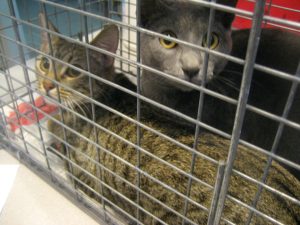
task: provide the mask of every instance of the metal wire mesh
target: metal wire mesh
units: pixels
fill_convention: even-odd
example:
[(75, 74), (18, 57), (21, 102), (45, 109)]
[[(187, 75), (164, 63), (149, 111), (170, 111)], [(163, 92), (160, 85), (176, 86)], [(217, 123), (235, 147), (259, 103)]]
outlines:
[[(282, 224), (281, 220), (266, 214), (257, 208), (262, 192), (269, 192), (276, 196), (300, 207), (300, 199), (268, 184), (267, 180), (273, 160), (300, 172), (300, 165), (280, 156), (276, 152), (285, 127), (290, 127), (300, 134), (300, 124), (288, 118), (293, 101), (298, 97), (297, 87), (300, 82), (300, 63), (294, 75), (263, 65), (255, 64), (261, 33), (262, 25), (271, 25), (298, 33), (300, 29), (300, 22), (277, 18), (268, 14), (272, 7), (299, 13), (299, 9), (294, 9), (278, 5), (269, 1), (253, 1), (256, 7), (252, 12), (217, 4), (215, 0), (209, 1), (191, 0), (189, 1), (210, 9), (207, 39), (210, 41), (215, 17), (215, 12), (221, 10), (252, 21), (247, 51), (244, 59), (225, 54), (141, 27), (141, 15), (140, 0), (115, 1), (111, 0), (82, 0), (78, 1), (66, 0), (58, 1), (32, 0), (33, 8), (27, 1), (7, 0), (0, 12), (1, 29), (0, 34), (1, 81), (0, 86), (1, 102), (1, 144), (7, 149), (17, 153), (22, 160), (32, 161), (50, 177), (52, 181), (61, 185), (78, 200), (87, 204), (92, 211), (100, 217), (104, 217), (108, 223), (119, 223), (131, 221), (142, 224), (141, 217), (146, 214), (161, 224), (167, 224), (164, 220), (146, 209), (139, 200), (144, 196), (182, 219), (182, 224), (198, 224), (186, 215), (192, 204), (208, 214), (207, 224), (235, 224), (223, 215), (226, 200), (248, 209), (249, 214), (245, 215), (245, 224), (252, 224), (254, 216), (264, 218), (267, 223)], [(65, 110), (93, 127), (93, 132), (96, 137), (99, 130), (108, 134), (136, 150), (137, 157), (134, 165), (105, 148), (98, 139), (92, 140), (67, 125), (52, 115), (46, 113), (36, 106), (34, 99), (38, 95), (43, 95), (36, 86), (37, 75), (49, 80), (57, 87), (62, 87), (75, 93), (91, 105), (91, 118), (86, 117), (63, 104), (59, 96), (56, 101), (62, 118)], [(184, 46), (201, 51), (205, 54), (202, 73), (204, 79), (200, 86), (178, 78), (143, 64), (141, 60), (141, 34), (147, 34), (156, 38), (160, 37)], [(141, 75), (143, 71), (149, 71), (167, 79), (173, 80), (200, 93), (198, 103), (197, 118), (192, 117), (146, 97), (141, 94)], [(280, 114), (272, 113), (247, 102), (254, 69), (291, 83), (289, 94), (284, 109)], [(209, 56), (217, 56), (243, 66), (243, 74), (238, 98), (227, 96), (206, 88), (206, 78)], [(162, 132), (148, 126), (141, 121), (141, 105), (142, 101), (169, 113), (195, 126), (193, 146), (186, 145)], [(89, 78), (90, 94), (87, 96), (61, 83), (56, 79), (49, 78), (37, 73), (33, 61), (37, 55), (45, 56), (54, 62), (79, 71)], [(159, 157), (143, 148), (141, 142), (141, 130), (146, 130), (183, 149), (191, 154), (190, 170), (186, 171)], [(277, 122), (275, 136), (271, 149), (267, 149), (240, 138), (245, 115), (248, 111)], [(236, 110), (232, 133), (225, 132), (202, 121), (203, 103), (207, 95), (233, 105)], [(136, 92), (91, 73), (88, 55), (90, 51), (97, 51), (115, 58), (116, 71), (123, 73), (138, 86)], [(95, 99), (93, 91), (93, 79), (101, 82), (136, 98), (136, 116), (133, 118)], [(66, 133), (71, 133), (79, 139), (96, 146), (98, 152), (102, 151), (112, 156), (119, 163), (123, 163), (138, 174), (134, 184), (102, 164), (99, 155), (95, 158), (85, 155), (69, 143)], [(140, 154), (146, 155), (188, 178), (186, 192), (182, 193), (171, 186), (140, 169)], [(88, 69), (84, 70), (54, 57), (50, 35), (54, 34), (63, 39), (84, 47)], [(267, 157), (267, 161), (261, 179), (257, 179), (234, 168), (239, 143)], [(226, 162), (221, 162), (196, 150), (202, 129), (231, 140)], [(96, 110), (98, 106), (136, 125), (136, 142), (132, 142), (96, 122)], [(118, 25), (120, 32), (119, 50), (115, 54), (88, 44), (99, 30), (108, 22)], [(178, 211), (141, 189), (141, 177), (145, 177), (175, 194), (184, 200), (184, 207), (182, 211)], [(228, 193), (229, 181), (234, 176), (258, 186), (251, 205), (246, 203)], [(194, 175), (195, 163), (198, 156), (214, 165), (218, 171), (213, 184), (207, 182)], [(48, 141), (49, 132), (46, 123), (38, 121), (39, 114), (63, 127), (62, 135), (53, 137), (66, 147), (66, 154), (57, 151)], [(129, 185), (136, 193), (136, 200), (132, 200), (106, 183), (103, 177), (105, 172)], [(191, 197), (191, 188), (194, 183), (202, 185), (212, 193), (212, 199), (208, 208)], [(70, 152), (75, 152), (96, 165), (97, 169), (96, 174), (92, 174), (72, 161)], [(131, 214), (104, 194), (105, 188), (136, 208), (136, 214)], [(61, 34), (41, 26), (38, 22), (38, 12), (43, 12), (48, 20), (55, 24)], [(100, 191), (92, 188), (74, 175), (73, 170), (82, 170), (84, 175), (99, 184)], [(50, 54), (46, 54), (39, 49), (40, 43), (39, 36), (41, 31), (47, 31), (48, 35)], [(8, 111), (14, 112), (19, 133), (12, 132), (9, 128), (10, 121), (6, 117)], [(68, 169), (63, 169), (63, 175), (55, 169), (58, 163), (53, 157), (53, 153), (66, 162)], [(26, 103), (33, 107), (33, 115), (22, 114), (19, 109), (19, 103)], [(82, 186), (97, 197), (100, 204), (94, 202), (77, 187)], [(19, 124), (23, 117), (28, 121), (34, 129)], [(44, 96), (46, 100), (55, 101), (48, 96)], [(118, 212), (117, 216), (110, 208)], [(123, 216), (119, 221), (119, 215)]]

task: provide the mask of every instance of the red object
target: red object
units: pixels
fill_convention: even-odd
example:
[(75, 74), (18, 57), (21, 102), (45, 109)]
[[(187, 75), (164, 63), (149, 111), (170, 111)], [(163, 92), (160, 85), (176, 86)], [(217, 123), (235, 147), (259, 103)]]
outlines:
[[(267, 0), (266, 3), (265, 11), (265, 15), (268, 15), (273, 17), (280, 18), (292, 21), (300, 22), (300, 12), (299, 14), (300, 6), (300, 1), (298, 0)], [(244, 18), (237, 16), (234, 22), (233, 23), (233, 27), (239, 29), (251, 28), (252, 21), (249, 19)], [(237, 8), (245, 10), (252, 12), (254, 11), (255, 1), (245, 0), (239, 0), (237, 6)], [(267, 24), (263, 26), (266, 27), (278, 27), (278, 26), (271, 24)], [(271, 6), (268, 4), (271, 3)]]
[[(45, 115), (41, 112), (34, 109), (31, 104), (25, 103), (20, 103), (17, 108), (19, 116), (19, 122), (18, 120), (17, 113), (13, 111), (14, 112), (10, 112), (8, 118), (7, 116), (7, 121), (10, 126), (10, 129), (14, 132), (21, 126), (25, 126), (33, 124), (45, 117)], [(45, 99), (41, 96), (34, 100), (34, 102), (35, 106), (45, 113), (50, 114), (52, 114), (56, 112), (58, 108), (57, 106), (46, 103)], [(36, 114), (37, 116), (39, 118), (36, 118)]]

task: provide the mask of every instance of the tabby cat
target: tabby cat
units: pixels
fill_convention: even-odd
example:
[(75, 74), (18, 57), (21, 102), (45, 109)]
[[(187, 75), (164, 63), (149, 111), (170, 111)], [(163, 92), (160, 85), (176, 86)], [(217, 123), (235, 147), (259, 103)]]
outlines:
[[(202, 47), (207, 47), (207, 34), (209, 14), (209, 9), (190, 1), (156, 0), (154, 1), (141, 1), (141, 23), (144, 28), (189, 42)], [(143, 33), (141, 37), (141, 55), (143, 64), (200, 86), (203, 81), (202, 72), (204, 60), (204, 52), (197, 49)], [(264, 29), (262, 32), (256, 62), (274, 69), (295, 75), (300, 59), (300, 38), (298, 34), (272, 29)], [(199, 99), (199, 91), (194, 91), (189, 87), (158, 75), (148, 70), (143, 70), (141, 78), (141, 90), (143, 95), (192, 117), (197, 118)], [(291, 86), (291, 82), (259, 71), (255, 69), (248, 102), (252, 105), (281, 117)], [(239, 58), (245, 59), (250, 30), (231, 31), (232, 14), (216, 11), (211, 40), (210, 49), (235, 56)], [(243, 67), (231, 62), (226, 66), (227, 60), (210, 54), (206, 82), (206, 88), (238, 100)], [(272, 146), (279, 123), (247, 110), (241, 137), (245, 140), (260, 147), (270, 150)], [(228, 133), (232, 132), (236, 109), (236, 106), (225, 102), (207, 94), (205, 96), (201, 121)], [(283, 134), (278, 147), (278, 154), (300, 165), (300, 129), (285, 126)], [(288, 119), (300, 125), (300, 92), (299, 87)], [(221, 1), (216, 2), (234, 7), (237, 1)], [(300, 171), (289, 167), (289, 169), (300, 179)], [(192, 124), (182, 121), (188, 127), (195, 128)], [(173, 117), (173, 121), (181, 121), (178, 119)], [(161, 109), (158, 114), (162, 114)]]
[[(95, 133), (92, 125), (64, 110), (64, 123), (85, 137), (80, 137), (72, 132), (67, 130), (68, 143), (75, 148), (69, 148), (70, 160), (75, 164), (71, 171), (79, 188), (90, 196), (99, 201), (99, 193), (132, 216), (136, 216), (136, 208), (134, 204), (137, 200), (137, 194), (134, 187), (137, 183), (138, 176), (136, 168), (139, 157), (140, 179), (139, 205), (143, 208), (140, 212), (140, 221), (145, 224), (159, 224), (163, 221), (169, 224), (182, 224), (182, 218), (175, 213), (183, 214), (184, 204), (183, 196), (187, 193), (188, 179), (192, 157), (191, 151), (185, 149), (145, 129), (141, 129), (141, 136), (140, 146), (145, 150), (138, 152), (135, 146), (116, 137), (114, 133), (134, 144), (137, 143), (136, 125), (124, 118), (96, 107), (96, 122), (113, 133), (108, 132), (97, 128)], [(218, 161), (226, 159), (228, 152), (230, 141), (209, 133), (202, 132), (197, 147), (193, 182), (192, 182), (187, 214), (187, 223), (206, 224), (208, 219), (208, 211), (202, 208), (210, 208), (216, 177)], [(297, 224), (300, 220), (300, 206), (291, 202), (264, 189), (257, 207), (260, 211), (286, 224)], [(96, 99), (136, 119), (136, 99), (120, 91), (102, 83), (94, 81), (96, 86), (94, 95)], [(142, 104), (141, 113), (141, 121), (146, 125), (167, 135), (188, 146), (192, 146), (194, 141), (193, 135), (169, 122), (154, 116), (150, 105)], [(300, 200), (300, 182), (274, 161), (266, 184)], [(255, 179), (259, 179), (263, 172), (267, 159), (261, 155), (240, 145), (234, 168), (250, 176)], [(90, 52), (91, 65), (97, 62), (97, 66), (91, 66), (91, 72), (100, 77), (104, 77), (131, 90), (135, 91), (135, 87), (121, 74), (117, 75), (113, 71), (113, 58), (98, 53)], [(83, 48), (50, 34), (55, 56), (67, 62), (77, 65), (86, 70)], [(250, 205), (258, 186), (234, 172), (231, 180), (229, 191), (231, 197)], [(57, 78), (58, 82), (87, 95), (88, 82), (81, 73), (68, 79), (70, 68), (57, 64), (57, 73), (62, 78)], [(115, 53), (118, 40), (118, 29), (112, 25), (105, 28), (92, 42), (96, 46), (104, 47)], [(246, 208), (238, 204), (233, 200), (228, 199), (222, 217), (237, 224), (245, 223), (249, 212)], [(73, 109), (82, 115), (82, 109), (89, 108), (89, 103), (81, 99), (77, 102), (78, 96), (74, 92), (66, 91), (60, 86), (59, 91), (64, 99), (63, 103), (68, 105), (68, 99), (77, 100)], [(51, 77), (53, 72), (51, 65), (45, 67), (43, 58), (37, 60), (37, 69), (47, 77)], [(49, 124), (49, 131), (58, 137), (62, 137), (62, 127), (53, 120)], [(271, 224), (271, 222), (255, 214), (252, 224)], [(40, 91), (48, 90), (44, 82), (47, 79), (40, 77)], [(49, 42), (43, 37), (42, 50), (47, 53), (44, 46)], [(86, 117), (91, 118), (91, 111), (85, 110)], [(143, 211), (143, 209), (157, 217), (153, 218)], [(73, 55), (68, 51), (62, 45), (72, 49)], [(51, 90), (45, 91), (49, 96), (53, 96)], [(82, 61), (71, 61), (82, 56)], [(200, 178), (209, 185), (199, 183)], [(65, 153), (64, 148), (60, 148), (56, 150)], [(56, 30), (53, 25), (49, 24), (51, 30)], [(161, 181), (159, 184), (149, 176)], [(47, 35), (42, 30), (42, 37)], [(128, 199), (121, 198), (120, 193)], [(206, 158), (198, 154), (206, 154)], [(42, 26), (46, 22), (42, 19)], [(170, 189), (175, 189), (176, 193)]]

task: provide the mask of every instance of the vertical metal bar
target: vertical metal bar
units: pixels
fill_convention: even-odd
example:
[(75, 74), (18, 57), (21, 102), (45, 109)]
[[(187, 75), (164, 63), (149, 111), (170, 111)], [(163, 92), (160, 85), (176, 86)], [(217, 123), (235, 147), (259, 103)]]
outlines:
[[(26, 18), (26, 20), (30, 22), (33, 22), (34, 20), (30, 18), (29, 7), (28, 3), (27, 5), (26, 2), (22, 2), (23, 4), (22, 3), (22, 8), (25, 9), (26, 13), (25, 12)], [(32, 27), (28, 27), (29, 31), (29, 36), (31, 37), (27, 40), (28, 42), (30, 38), (31, 43), (30, 41), (31, 46), (33, 44), (34, 44), (33, 34), (32, 29)]]
[[(45, 18), (44, 18), (46, 22), (46, 28), (49, 29), (49, 27), (47, 15), (47, 11), (45, 3), (43, 3), (45, 2), (41, 3), (41, 10), (43, 13)], [(55, 57), (54, 54), (52, 42), (51, 38), (49, 33), (47, 33), (47, 37), (49, 45), (50, 53), (51, 56)], [(55, 80), (59, 80), (57, 78), (57, 74), (55, 62), (56, 61), (52, 60), (54, 76), (55, 76)], [(59, 114), (61, 118), (62, 123), (65, 124), (64, 116), (61, 107), (59, 107)], [(55, 85), (58, 98), (58, 102), (61, 103), (61, 98), (59, 90), (59, 86)], [(62, 127), (63, 131), (63, 137), (65, 142), (67, 142), (66, 128)], [(66, 146), (66, 152), (69, 159), (71, 160), (71, 157), (70, 152), (68, 146)], [(73, 174), (73, 168), (72, 164), (68, 162), (68, 166), (71, 173)], [(72, 177), (71, 179), (74, 184), (76, 190), (77, 186), (75, 181)]]
[[(9, 136), (7, 129), (7, 124), (8, 126), (7, 121), (5, 115), (4, 108), (4, 104), (3, 104), (4, 102), (0, 100), (1, 113), (0, 114), (0, 135), (2, 135), (6, 137), (7, 139)], [(1, 137), (0, 139), (0, 144), (1, 142)]]
[(213, 225), (214, 220), (217, 208), (217, 205), (219, 198), (221, 188), (224, 177), (224, 174), (226, 165), (225, 161), (220, 161), (218, 165), (218, 169), (215, 186), (214, 189), (213, 198), (211, 204), (211, 206), (208, 219), (208, 225)]
[(214, 223), (215, 225), (219, 224), (222, 214), (228, 190), (231, 173), (233, 168), (233, 164), (237, 153), (238, 145), (239, 140), (245, 114), (247, 101), (250, 89), (253, 72), (255, 61), (256, 56), (259, 44), (262, 23), (263, 19), (265, 4), (266, 0), (256, 1), (251, 31), (248, 43), (245, 66), (244, 67), (242, 83), (237, 108), (230, 146), (229, 153), (227, 160), (227, 166), (226, 168), (219, 201), (218, 204), (218, 208), (216, 212), (216, 217)]
[[(124, 48), (123, 43), (123, 28), (121, 25), (120, 30), (120, 49), (119, 47), (120, 51), (120, 56), (123, 57), (124, 57), (123, 48)], [(123, 60), (120, 60), (120, 70), (123, 71)]]
[[(8, 66), (9, 67), (6, 59), (2, 56), (0, 57), (1, 59), (1, 67), (0, 69), (3, 70), (8, 70)], [(0, 40), (0, 53), (5, 53), (5, 50), (3, 44), (3, 38), (1, 35)]]
[[(298, 82), (293, 82), (290, 91), (289, 95), (287, 99), (287, 102), (285, 106), (284, 111), (282, 115), (282, 118), (287, 119), (288, 116), (294, 100), (298, 86)], [(277, 130), (277, 131), (271, 150), (271, 154), (275, 154), (279, 144), (283, 131), (284, 127), (284, 123), (281, 122)], [(273, 159), (270, 155), (268, 158), (267, 164), (264, 170), (264, 173), (261, 180), (262, 183), (265, 183), (272, 163)], [(256, 208), (258, 202), (263, 188), (260, 184), (259, 187), (255, 197), (253, 201), (252, 206), (254, 208)], [(247, 220), (246, 225), (249, 225), (253, 216), (253, 211), (251, 211), (249, 215)], [(300, 60), (298, 66), (295, 76), (300, 78)]]
[[(207, 47), (210, 48), (211, 35), (212, 31), (212, 27), (214, 22), (215, 14), (215, 9), (211, 8), (210, 7), (209, 20), (207, 32)], [(203, 65), (201, 73), (202, 78), (201, 87), (204, 88), (206, 84), (207, 72), (209, 60), (209, 53), (205, 52), (204, 54), (204, 58)], [(202, 117), (203, 108), (204, 96), (204, 92), (200, 90), (200, 95), (199, 99), (197, 115), (197, 120), (200, 121)], [(197, 124), (196, 126), (194, 138), (193, 148), (196, 150), (198, 145), (200, 129), (200, 126)], [(196, 159), (196, 154), (194, 153), (193, 152), (192, 157), (190, 172), (191, 176), (194, 172), (195, 163)], [(189, 178), (188, 183), (186, 195), (189, 198), (190, 194), (192, 184), (192, 180), (193, 179)], [(185, 200), (183, 215), (186, 216), (188, 207), (188, 202), (189, 201)], [(217, 1), (215, 0), (209, 0), (214, 3)], [(185, 224), (185, 220), (183, 220), (182, 223), (183, 225)]]
[[(131, 2), (131, 0), (127, 0), (128, 7), (127, 8), (127, 21), (129, 26), (131, 21), (130, 16), (130, 8), (132, 7)], [(129, 60), (130, 58), (131, 50), (130, 39), (131, 41), (130, 36), (130, 32), (132, 31), (128, 28), (127, 27), (128, 31), (128, 48), (127, 52), (128, 50), (127, 55)], [(128, 72), (130, 72), (132, 65), (133, 64), (127, 63), (127, 68)]]
[(71, 19), (70, 12), (68, 11), (66, 12), (67, 16), (66, 14), (67, 18), (68, 24), (68, 30), (69, 34), (67, 35), (71, 36), (72, 34), (72, 32)]
[[(17, 112), (17, 107), (15, 103), (14, 97), (12, 94), (11, 88), (12, 89), (14, 89), (12, 83), (11, 78), (9, 81), (8, 76), (11, 76), (8, 66), (7, 58), (6, 58), (1, 55), (0, 59), (1, 61), (0, 65), (2, 66), (0, 69), (1, 70), (7, 70), (7, 73), (2, 73), (0, 72), (5, 78), (7, 87), (10, 97), (10, 101), (12, 102), (14, 111)], [(3, 115), (3, 119), (2, 117), (4, 123), (3, 126), (5, 126), (4, 131), (5, 129), (6, 137), (10, 136), (9, 135), (7, 129), (7, 121), (5, 117), (4, 107), (3, 104), (4, 102), (0, 100), (2, 115)], [(24, 138), (23, 131), (23, 130), (19, 123), (21, 135), (21, 138), (23, 141), (25, 151), (28, 153), (27, 145), (24, 143), (26, 143)], [(0, 51), (1, 53), (5, 53), (5, 52), (2, 41), (2, 36), (0, 39)], [(18, 123), (20, 121), (18, 112), (17, 114), (16, 112), (17, 119)]]
[[(272, 0), (270, 0), (267, 7), (267, 10), (265, 10), (265, 15), (270, 15), (270, 13), (272, 6)], [(264, 23), (264, 27), (267, 26), (268, 22), (269, 21), (265, 21)]]
[[(50, 164), (48, 159), (43, 136), (40, 126), (40, 124), (38, 118), (37, 112), (35, 109), (34, 112), (35, 120), (37, 121), (38, 131), (39, 129), (39, 134), (42, 144), (43, 151), (45, 156), (46, 156), (46, 161), (48, 169), (51, 170)], [(18, 29), (18, 25), (15, 20), (12, 20), (14, 32), (15, 36), (17, 41), (21, 43), (21, 41), (20, 34)], [(26, 65), (25, 55), (22, 46), (18, 45), (18, 51), (20, 55), (20, 60), (22, 64)], [(9, 0), (8, 3), (9, 8), (10, 12), (10, 15), (16, 18), (16, 16), (14, 6), (12, 0)], [(22, 67), (23, 68), (23, 72), (25, 76), (25, 81), (28, 86), (31, 87), (31, 84), (28, 72), (26, 68)], [(35, 104), (32, 91), (31, 88), (27, 88), (27, 92), (28, 92), (31, 103), (35, 106)]]
[[(2, 125), (3, 127), (3, 129), (5, 133), (6, 134), (2, 134), (5, 135), (8, 139), (9, 135), (7, 129), (7, 121), (5, 116), (4, 107), (4, 100), (3, 102), (0, 98), (0, 104), (2, 116), (1, 115), (0, 113), (1, 118), (0, 119), (2, 122), (3, 120), (3, 124), (0, 124), (0, 126)], [(6, 64), (5, 59), (4, 57), (0, 56), (0, 65), (4, 67), (5, 68), (0, 67), (0, 75), (4, 75), (5, 74), (1, 73), (1, 70), (5, 70), (3, 69), (8, 68), (4, 65)], [(4, 54), (4, 50), (2, 42), (2, 38), (0, 38), (0, 50), (1, 54), (3, 52)], [(7, 83), (7, 87), (9, 85), (8, 81)], [(0, 131), (0, 135), (2, 133), (1, 129)], [(18, 122), (19, 120), (17, 116)], [(11, 99), (12, 101), (14, 100), (12, 99)]]
[[(55, 6), (54, 8), (54, 14), (55, 22), (57, 25), (58, 26), (59, 24), (57, 8)], [(58, 28), (59, 30), (59, 27), (57, 27)]]
[(109, 19), (109, 1), (111, 0), (104, 0), (105, 9), (104, 13), (105, 17), (108, 17)]
[[(87, 16), (83, 16), (84, 25), (84, 29), (85, 39), (86, 43), (89, 43), (88, 31), (87, 20)], [(86, 46), (85, 48), (86, 52), (86, 60), (88, 72), (92, 72), (90, 70), (90, 65), (89, 50)], [(89, 75), (90, 98), (91, 96), (92, 100), (94, 97), (93, 88), (93, 84), (92, 79)], [(95, 124), (96, 123), (95, 108), (94, 102), (93, 104), (91, 101), (92, 115), (92, 120)], [(97, 166), (96, 172), (98, 177), (103, 181), (103, 174), (102, 169)], [(99, 143), (98, 139), (98, 135), (97, 130), (94, 124), (93, 125), (93, 132), (95, 136), (95, 142), (98, 143)], [(101, 156), (100, 158), (101, 153), (99, 148), (97, 147), (96, 146), (97, 156), (96, 160), (101, 164)], [(81, 0), (81, 5), (83, 10), (85, 11), (86, 9), (86, 0)], [(105, 203), (104, 198), (101, 198), (101, 203), (104, 210), (105, 212)], [(101, 195), (102, 197), (104, 193), (103, 189), (103, 186), (100, 182), (100, 187)]]
[(108, 0), (108, 14), (109, 18), (112, 18), (113, 5), (113, 1), (112, 0)]
[[(137, 158), (137, 167), (139, 170), (140, 166), (140, 149), (139, 149), (141, 142), (141, 130), (139, 125), (137, 125), (137, 131), (136, 129), (137, 139), (137, 143), (136, 143), (138, 147), (136, 148)], [(140, 27), (141, 23), (140, 0), (136, 0), (136, 10), (137, 26)], [(135, 31), (137, 32), (136, 36), (137, 40), (137, 63), (140, 63), (140, 31)], [(137, 171), (137, 177), (136, 184), (138, 188), (137, 191), (137, 204), (140, 205), (140, 191), (139, 193), (140, 185), (140, 172)], [(140, 79), (141, 71), (139, 67), (137, 70), (137, 94), (140, 95), (141, 93), (141, 86)], [(141, 98), (137, 97), (137, 116), (136, 121), (140, 122), (141, 115), (140, 104), (140, 99)], [(140, 211), (138, 207), (136, 212), (137, 216), (137, 220), (140, 220)]]
[[(20, 119), (18, 111), (17, 102), (17, 98), (16, 100), (13, 94), (12, 94), (14, 91), (13, 82), (12, 84), (11, 75), (9, 69), (7, 69), (8, 73), (8, 75), (6, 73), (5, 76), (5, 77), (7, 85), (9, 92), (10, 97), (13, 105), (13, 108), (16, 114), (19, 127), (20, 127), (21, 138), (23, 142), (25, 151), (27, 153), (29, 153), (29, 151), (26, 143), (24, 134), (23, 129), (20, 123)], [(9, 80), (8, 76), (10, 77), (10, 79)]]

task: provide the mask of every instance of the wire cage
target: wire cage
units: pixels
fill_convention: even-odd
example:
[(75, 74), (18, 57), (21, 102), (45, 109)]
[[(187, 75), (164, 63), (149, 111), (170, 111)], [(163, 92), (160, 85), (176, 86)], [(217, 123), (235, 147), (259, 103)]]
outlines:
[[(244, 39), (243, 56), (236, 56), (222, 53), (207, 46), (203, 46), (149, 29), (142, 24), (143, 15), (142, 0), (4, 0), (0, 7), (0, 65), (1, 125), (0, 134), (1, 146), (34, 171), (57, 186), (58, 190), (75, 199), (89, 211), (108, 224), (293, 224), (300, 223), (300, 182), (299, 146), (291, 144), (300, 137), (300, 111), (292, 107), (299, 100), (300, 56), (293, 59), (297, 63), (296, 68), (277, 68), (275, 64), (284, 60), (279, 57), (275, 63), (259, 64), (259, 47), (263, 41), (263, 30), (270, 26), (297, 37), (300, 44), (300, 4), (271, 0), (252, 1), (248, 0), (239, 1), (237, 8), (218, 3), (223, 1), (186, 0), (184, 4), (205, 8), (208, 12), (206, 33), (208, 40), (214, 39), (213, 26), (216, 13), (222, 11), (236, 16), (232, 28), (233, 32), (246, 28), (248, 32)], [(143, 35), (204, 53), (203, 74), (208, 71), (210, 57), (221, 57), (240, 67), (240, 85), (233, 95), (227, 95), (209, 87), (205, 77), (200, 85), (179, 78), (144, 63), (141, 56)], [(46, 57), (54, 63), (77, 71), (88, 78), (90, 93), (85, 96), (79, 90), (71, 90), (82, 97), (89, 106), (88, 115), (79, 113), (69, 104), (65, 104), (60, 98), (54, 99), (39, 90), (38, 79), (43, 78), (51, 81), (57, 89), (68, 88), (56, 76), (45, 78), (35, 67), (39, 55)], [(57, 57), (54, 53), (51, 38), (54, 35), (84, 49), (87, 63), (89, 52), (95, 51), (114, 57), (116, 74), (122, 73), (134, 88), (129, 90), (121, 84), (91, 73), (89, 66), (85, 71)], [(144, 95), (141, 79), (145, 70), (178, 83), (197, 93), (195, 102), (197, 111), (194, 117), (148, 97)], [(282, 83), (287, 94), (278, 112), (260, 105), (253, 105), (249, 99), (255, 77), (259, 73), (265, 73), (271, 87)], [(206, 123), (202, 118), (205, 113), (205, 103), (206, 98), (218, 99), (214, 104), (221, 102), (232, 105), (233, 115), (230, 132)], [(100, 101), (94, 93), (93, 80), (112, 87), (123, 95), (134, 98), (133, 114), (129, 115)], [(106, 24), (116, 24), (119, 30), (119, 42), (117, 52), (113, 53), (90, 44)], [(241, 137), (243, 130), (254, 125), (246, 119), (250, 115), (259, 115), (262, 119), (256, 119), (263, 131), (266, 124), (272, 124), (272, 143), (266, 145)], [(143, 123), (143, 103), (155, 108), (149, 120), (167, 113), (160, 125), (151, 127), (152, 122)], [(99, 108), (108, 112), (110, 117), (119, 119), (110, 127), (97, 123)], [(282, 138), (293, 137), (290, 144), (296, 155), (279, 154)], [(168, 150), (179, 149), (178, 162), (155, 153), (168, 146)], [(86, 135), (74, 128), (79, 119), (90, 126), (95, 135)], [(50, 53), (44, 53), (40, 48), (41, 42), (40, 35), (43, 31), (48, 33)], [(201, 144), (225, 149), (225, 153), (213, 153), (196, 149)], [(54, 121), (61, 130), (61, 135), (57, 136), (48, 130), (48, 121)], [(62, 119), (65, 111), (76, 117), (74, 126), (70, 126)], [(193, 126), (192, 132), (186, 130), (180, 122), (179, 128), (175, 127), (177, 121), (185, 121)], [(95, 173), (80, 164), (81, 160), (88, 162), (96, 168)], [(89, 145), (95, 147), (97, 154), (93, 156), (85, 155)], [(41, 27), (38, 14), (42, 12), (47, 25)], [(173, 136), (165, 132), (165, 127), (180, 132)], [(155, 170), (147, 168), (144, 161), (158, 166)], [(55, 110), (49, 111), (48, 101), (56, 103)], [(84, 147), (73, 146), (71, 139), (83, 143)], [(188, 143), (178, 136), (187, 134), (191, 137)], [(200, 166), (212, 164), (214, 168), (211, 172)], [(114, 148), (119, 148), (135, 156), (128, 156), (123, 152), (118, 153)], [(78, 161), (71, 158), (76, 153), (82, 158)], [(173, 6), (177, 1), (162, 0)], [(189, 156), (186, 163), (182, 158), (180, 154)], [(159, 143), (145, 144), (148, 139)], [(106, 138), (101, 139), (97, 132), (103, 133)], [(212, 178), (208, 181), (205, 176), (206, 172)], [(121, 123), (126, 125), (122, 128), (115, 128)], [(58, 30), (50, 29), (51, 22)], [(267, 94), (256, 98), (270, 98)], [(134, 133), (121, 133), (127, 129)], [(183, 189), (178, 188), (179, 183), (183, 184)], [(64, 154), (59, 148), (64, 148)], [(250, 129), (250, 133), (257, 132)]]

